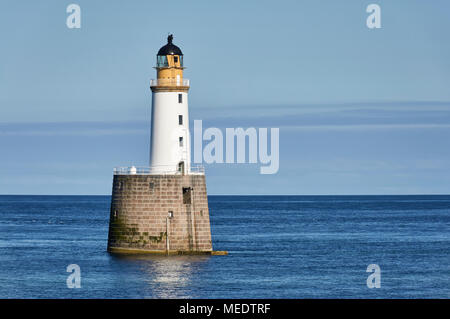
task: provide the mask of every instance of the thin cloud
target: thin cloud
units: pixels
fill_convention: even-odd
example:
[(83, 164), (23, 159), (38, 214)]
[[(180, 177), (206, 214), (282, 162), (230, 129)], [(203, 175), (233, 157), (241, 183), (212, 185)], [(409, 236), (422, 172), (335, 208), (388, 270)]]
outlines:
[(203, 119), (218, 118), (261, 118), (277, 116), (297, 115), (313, 114), (329, 114), (345, 112), (344, 113), (362, 111), (371, 112), (375, 111), (396, 112), (402, 113), (407, 112), (450, 112), (450, 101), (383, 101), (379, 102), (359, 102), (337, 103), (312, 103), (293, 105), (271, 105), (249, 106), (231, 106), (224, 108), (208, 107), (196, 108), (192, 108), (192, 114)]
[(280, 129), (291, 131), (357, 131), (380, 130), (400, 130), (409, 129), (407, 130), (416, 129), (450, 129), (450, 124), (364, 124), (362, 125), (356, 124), (354, 125), (313, 125), (291, 126), (281, 126)]
[(60, 123), (51, 122), (47, 123), (7, 123), (0, 124), (0, 136), (82, 136), (98, 136), (121, 135), (138, 135), (147, 134), (149, 131), (146, 123), (142, 122), (58, 122)]
[(66, 130), (68, 131), (60, 130), (51, 131), (47, 130), (21, 131), (0, 131), (0, 136), (81, 136), (118, 135), (140, 135), (148, 133), (148, 130), (142, 129), (93, 129), (91, 130)]

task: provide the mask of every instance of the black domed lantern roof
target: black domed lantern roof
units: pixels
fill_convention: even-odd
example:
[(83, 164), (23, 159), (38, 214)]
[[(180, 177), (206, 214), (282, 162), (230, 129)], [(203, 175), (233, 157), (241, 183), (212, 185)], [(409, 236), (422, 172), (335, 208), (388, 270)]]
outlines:
[(170, 34), (167, 39), (168, 43), (164, 46), (160, 48), (157, 55), (159, 56), (174, 55), (183, 55), (183, 54), (180, 48), (172, 43), (173, 39), (173, 35), (171, 34)]

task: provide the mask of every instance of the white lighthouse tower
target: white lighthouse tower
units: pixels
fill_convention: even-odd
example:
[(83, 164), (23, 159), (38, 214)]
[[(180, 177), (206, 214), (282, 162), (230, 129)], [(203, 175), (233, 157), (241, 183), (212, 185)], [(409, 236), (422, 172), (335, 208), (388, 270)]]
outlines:
[(151, 81), (152, 99), (151, 136), (150, 159), (150, 172), (153, 174), (173, 174), (177, 173), (186, 174), (190, 174), (190, 140), (188, 106), (188, 100), (189, 80), (183, 78), (183, 54), (180, 48), (173, 44), (173, 36), (169, 34), (167, 43), (158, 51), (156, 67), (157, 73), (157, 79)]

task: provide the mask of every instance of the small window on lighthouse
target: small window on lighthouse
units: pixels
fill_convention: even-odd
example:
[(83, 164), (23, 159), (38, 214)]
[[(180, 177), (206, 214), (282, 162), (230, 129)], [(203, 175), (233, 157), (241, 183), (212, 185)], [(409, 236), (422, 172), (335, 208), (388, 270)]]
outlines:
[(178, 102), (181, 103), (182, 103), (182, 94), (178, 94)]
[(183, 145), (183, 137), (179, 137), (179, 146), (182, 147)]
[(181, 115), (178, 116), (179, 121), (179, 125), (183, 125), (183, 116)]
[(174, 63), (178, 63), (178, 57), (176, 56), (174, 56)]

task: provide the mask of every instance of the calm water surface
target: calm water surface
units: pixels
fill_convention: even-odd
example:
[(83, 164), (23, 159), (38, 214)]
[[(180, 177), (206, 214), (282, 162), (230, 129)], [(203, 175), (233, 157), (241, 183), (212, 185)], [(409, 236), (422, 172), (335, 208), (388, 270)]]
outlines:
[[(450, 196), (209, 196), (211, 215), (214, 250), (229, 250), (229, 256), (183, 256), (163, 257), (138, 256), (118, 257), (106, 253), (110, 196), (0, 196), (0, 298), (450, 298)], [(81, 289), (68, 289), (66, 266), (77, 263), (81, 268)], [(366, 267), (374, 263), (381, 267), (381, 289), (368, 289)]]

